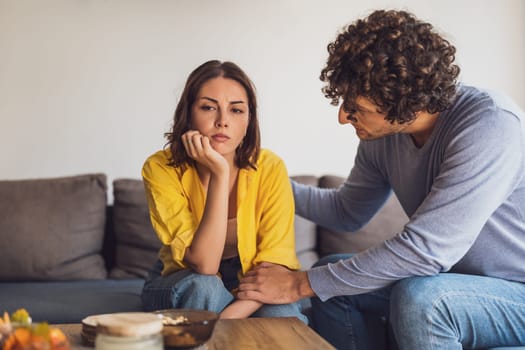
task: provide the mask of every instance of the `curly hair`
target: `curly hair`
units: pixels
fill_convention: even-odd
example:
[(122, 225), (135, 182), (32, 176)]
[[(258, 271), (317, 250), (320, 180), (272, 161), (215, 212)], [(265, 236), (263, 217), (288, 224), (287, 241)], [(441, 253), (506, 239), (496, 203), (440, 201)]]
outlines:
[(413, 15), (404, 11), (378, 10), (348, 26), (327, 48), (329, 55), (326, 65), (321, 72), (320, 79), (327, 83), (322, 90), (325, 96), (331, 100), (331, 104), (338, 105), (341, 98), (345, 110), (349, 112), (354, 111), (355, 99), (360, 96), (368, 98), (378, 106), (381, 112), (386, 114), (385, 119), (391, 122), (405, 123), (414, 120), (416, 112), (425, 110), (430, 113), (440, 112), (449, 107), (456, 95), (458, 77), (460, 70), (458, 66), (454, 64), (456, 48), (434, 31), (431, 24), (420, 21)]
[(174, 167), (181, 166), (184, 171), (186, 165), (195, 165), (195, 160), (189, 157), (185, 150), (182, 140), (182, 135), (190, 129), (191, 119), (191, 110), (193, 105), (202, 86), (208, 81), (218, 77), (222, 77), (236, 81), (245, 89), (248, 99), (249, 120), (246, 134), (241, 145), (236, 148), (234, 161), (236, 166), (240, 168), (245, 168), (249, 167), (256, 169), (256, 164), (260, 151), (260, 132), (257, 114), (257, 102), (254, 84), (252, 82), (243, 70), (233, 62), (223, 62), (216, 60), (212, 60), (202, 64), (190, 73), (174, 114), (173, 125), (170, 132), (165, 133), (165, 136), (168, 141), (164, 147), (169, 147), (171, 154), (171, 158), (168, 164)]

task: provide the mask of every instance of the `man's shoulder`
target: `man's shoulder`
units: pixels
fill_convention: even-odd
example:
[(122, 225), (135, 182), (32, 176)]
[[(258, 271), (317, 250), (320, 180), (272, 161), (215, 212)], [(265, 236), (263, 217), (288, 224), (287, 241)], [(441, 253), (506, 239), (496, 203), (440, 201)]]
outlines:
[(481, 112), (506, 111), (517, 116), (521, 119), (523, 119), (523, 110), (514, 102), (510, 96), (503, 92), (498, 90), (463, 85), (459, 88), (458, 97), (454, 106), (457, 107), (462, 107), (462, 109), (468, 108), (472, 113)]

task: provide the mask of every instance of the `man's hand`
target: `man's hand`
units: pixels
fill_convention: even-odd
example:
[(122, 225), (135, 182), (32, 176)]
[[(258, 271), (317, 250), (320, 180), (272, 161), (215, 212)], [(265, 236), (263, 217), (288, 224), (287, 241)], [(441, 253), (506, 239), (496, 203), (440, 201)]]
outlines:
[(241, 279), (237, 296), (240, 299), (255, 300), (267, 304), (286, 304), (294, 302), (306, 297), (310, 297), (315, 295), (310, 285), (307, 275), (305, 271), (292, 271), (283, 266), (264, 262), (255, 267), (250, 271)]

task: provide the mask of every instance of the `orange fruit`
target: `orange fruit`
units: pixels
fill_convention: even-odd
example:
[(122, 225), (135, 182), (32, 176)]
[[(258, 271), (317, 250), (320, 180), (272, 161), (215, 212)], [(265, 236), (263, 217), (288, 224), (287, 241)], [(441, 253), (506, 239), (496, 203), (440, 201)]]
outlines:
[(49, 332), (49, 341), (51, 346), (51, 350), (68, 350), (70, 349), (70, 345), (68, 340), (64, 333), (59, 329), (57, 328), (51, 328)]

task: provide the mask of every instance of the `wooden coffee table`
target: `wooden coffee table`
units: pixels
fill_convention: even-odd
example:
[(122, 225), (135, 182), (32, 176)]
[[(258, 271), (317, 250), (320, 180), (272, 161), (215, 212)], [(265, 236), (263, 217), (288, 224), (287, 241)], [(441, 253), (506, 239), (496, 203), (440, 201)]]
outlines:
[[(218, 320), (211, 339), (206, 344), (208, 350), (241, 349), (250, 349), (287, 350), (291, 349), (312, 350), (333, 350), (333, 347), (310, 328), (296, 318), (252, 318), (240, 320)], [(72, 350), (92, 350), (93, 348), (82, 344), (80, 335), (81, 329), (81, 324), (62, 324), (58, 325), (52, 325), (61, 329), (70, 340), (72, 346)]]

